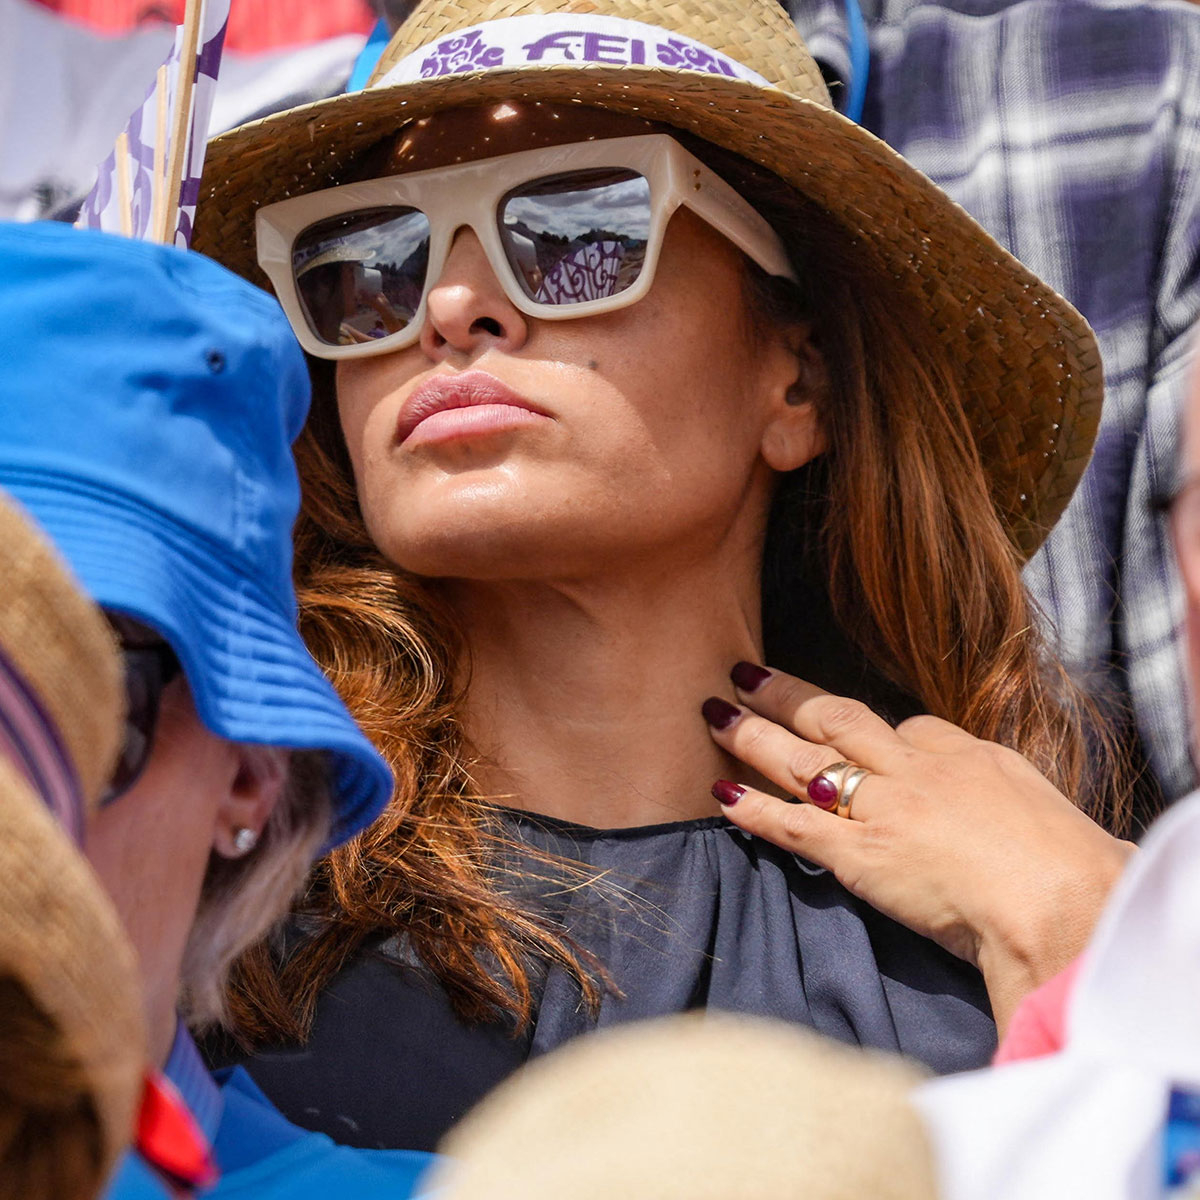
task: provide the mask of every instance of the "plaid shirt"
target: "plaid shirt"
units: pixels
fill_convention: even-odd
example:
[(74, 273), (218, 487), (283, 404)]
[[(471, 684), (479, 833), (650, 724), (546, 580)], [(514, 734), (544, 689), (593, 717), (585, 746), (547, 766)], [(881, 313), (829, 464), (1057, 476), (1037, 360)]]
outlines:
[[(1195, 787), (1182, 646), (1182, 595), (1165, 522), (1150, 512), (1149, 501), (1177, 487), (1180, 422), (1188, 391), (1189, 332), (1200, 316), (1200, 8), (1179, 0), (860, 0), (869, 35), (871, 63), (862, 122), (924, 171), (1040, 277), (1076, 304), (1096, 330), (1106, 370), (1107, 398), (1093, 460), (1066, 514), (1026, 570), (1026, 582), (1057, 629), (1061, 654), (1081, 682), (1100, 695), (1130, 704), (1148, 759), (1169, 800)], [(795, 24), (833, 80), (852, 82), (845, 0), (787, 0)]]

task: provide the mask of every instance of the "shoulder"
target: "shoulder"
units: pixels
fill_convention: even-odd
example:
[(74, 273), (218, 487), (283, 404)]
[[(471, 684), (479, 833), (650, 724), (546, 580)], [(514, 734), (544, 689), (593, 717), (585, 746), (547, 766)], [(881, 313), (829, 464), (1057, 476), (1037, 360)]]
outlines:
[(1176, 0), (860, 0), (868, 25), (877, 26), (943, 19), (963, 23), (971, 21), (982, 22), (999, 19), (1019, 21), (1044, 20), (1050, 17), (1076, 23), (1112, 24), (1132, 19), (1144, 24), (1164, 23), (1181, 29), (1200, 19), (1199, 15)]
[(963, 70), (983, 47), (1019, 68), (1019, 79), (1036, 95), (1044, 91), (1065, 96), (1083, 89), (1104, 93), (1151, 94), (1178, 87), (1197, 72), (1196, 49), (1200, 42), (1200, 7), (1175, 0), (890, 0), (879, 0), (870, 21), (871, 47), (879, 52), (879, 65), (911, 61), (914, 55), (939, 52), (961, 56)]
[(292, 1124), (273, 1106), (244, 1070), (235, 1069), (224, 1078), (225, 1113), (216, 1146), (223, 1173), (219, 1185), (203, 1195), (210, 1200), (325, 1200), (335, 1188), (360, 1200), (400, 1200), (420, 1194), (420, 1180), (437, 1156), (417, 1151), (360, 1149), (337, 1144), (324, 1134), (310, 1132)]
[(118, 1165), (108, 1189), (103, 1195), (103, 1200), (173, 1200), (159, 1176), (135, 1151), (127, 1152)]
[(332, 1195), (352, 1196), (357, 1200), (404, 1200), (424, 1195), (421, 1179), (436, 1160), (435, 1155), (414, 1151), (367, 1150), (336, 1145), (322, 1135), (313, 1134), (309, 1140), (226, 1174), (215, 1188), (203, 1194), (203, 1200), (326, 1200)]

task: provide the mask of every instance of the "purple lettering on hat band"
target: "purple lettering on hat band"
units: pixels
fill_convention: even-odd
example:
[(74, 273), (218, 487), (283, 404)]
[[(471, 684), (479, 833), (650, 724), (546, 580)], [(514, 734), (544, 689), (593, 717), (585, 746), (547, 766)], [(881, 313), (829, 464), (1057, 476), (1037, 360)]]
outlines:
[(423, 78), (437, 77), (445, 75), (495, 67), (503, 64), (504, 52), (502, 48), (487, 46), (482, 42), (480, 32), (476, 30), (463, 35), (446, 39), (434, 45), (432, 54), (422, 62), (420, 73)]
[(728, 59), (707, 48), (680, 38), (668, 38), (665, 43), (659, 43), (656, 47), (659, 62), (666, 66), (700, 71), (716, 74), (723, 74), (731, 78), (736, 77)]
[(623, 64), (629, 60), (629, 40), (609, 34), (587, 33), (584, 37), (584, 60), (591, 62), (605, 62)]
[[(585, 36), (582, 31), (573, 29), (560, 29), (524, 46), (526, 62), (535, 63), (544, 61), (548, 52), (560, 51), (565, 61), (575, 61), (582, 56), (582, 42)], [(579, 54), (573, 51), (578, 48)]]
[(80, 786), (71, 762), (52, 722), (41, 706), (35, 694), (12, 662), (0, 650), (0, 756), (13, 764), (77, 844), (81, 843), (84, 829), (84, 804)]
[(674, 70), (696, 71), (770, 87), (768, 81), (735, 60), (689, 37), (642, 22), (594, 14), (573, 13), (564, 15), (530, 15), (505, 18), (479, 24), (425, 46), (401, 59), (373, 87), (385, 87), (461, 73), (491, 69), (559, 65), (618, 67), (658, 66)]

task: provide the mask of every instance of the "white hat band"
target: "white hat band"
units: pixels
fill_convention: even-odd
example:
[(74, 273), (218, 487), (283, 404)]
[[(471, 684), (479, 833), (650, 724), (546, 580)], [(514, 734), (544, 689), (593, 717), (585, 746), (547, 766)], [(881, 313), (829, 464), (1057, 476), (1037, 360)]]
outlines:
[(638, 21), (595, 14), (564, 14), (515, 16), (481, 23), (423, 46), (397, 62), (373, 87), (386, 87), (418, 80), (491, 69), (550, 65), (652, 67), (713, 74), (770, 87), (766, 80), (737, 61), (689, 37)]

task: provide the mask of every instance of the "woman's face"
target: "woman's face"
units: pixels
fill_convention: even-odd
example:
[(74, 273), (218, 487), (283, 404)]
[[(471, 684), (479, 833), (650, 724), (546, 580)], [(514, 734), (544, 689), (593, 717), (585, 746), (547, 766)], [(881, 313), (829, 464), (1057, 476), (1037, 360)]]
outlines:
[[(239, 856), (233, 832), (240, 827), (262, 830), (281, 794), (289, 752), (275, 747), (238, 745), (212, 732), (199, 720), (185, 676), (180, 672), (157, 695), (150, 743), (144, 765), (133, 783), (92, 815), (85, 840), (86, 855), (112, 898), (139, 956), (153, 1035), (160, 1040), (172, 1032), (181, 961), (196, 914), (212, 853), (231, 858)], [(124, 649), (162, 645), (158, 635), (139, 623), (115, 615), (110, 618)]]
[[(675, 551), (694, 555), (729, 538), (762, 537), (774, 472), (800, 465), (821, 448), (812, 407), (795, 388), (812, 353), (805, 329), (753, 331), (741, 254), (732, 244), (684, 208), (669, 223), (653, 286), (642, 301), (616, 312), (573, 320), (543, 321), (523, 315), (507, 299), (470, 228), (459, 230), (444, 269), (429, 291), (427, 317), (417, 344), (389, 355), (343, 362), (337, 372), (338, 408), (366, 523), (376, 544), (393, 563), (422, 575), (474, 579), (575, 578)], [(443, 113), (403, 132), (393, 149), (387, 173), (422, 169), (549, 144), (648, 132), (647, 123), (591, 110), (503, 106)], [(472, 413), (445, 414), (412, 427), (413, 405), (449, 386), (495, 402)]]

